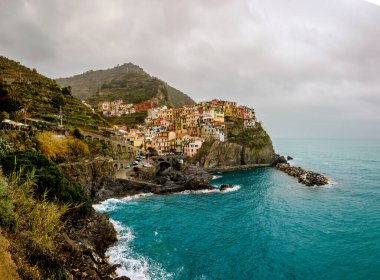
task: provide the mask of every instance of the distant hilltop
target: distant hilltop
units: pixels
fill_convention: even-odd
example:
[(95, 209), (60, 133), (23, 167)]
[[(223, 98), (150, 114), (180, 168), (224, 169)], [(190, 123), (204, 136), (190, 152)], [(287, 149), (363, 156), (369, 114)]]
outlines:
[(62, 87), (53, 80), (40, 74), (34, 69), (30, 69), (13, 60), (0, 55), (0, 113), (10, 118), (15, 121), (25, 121), (26, 118), (31, 119), (38, 119), (40, 123), (51, 125), (56, 125), (60, 123), (60, 108), (63, 112), (63, 120), (65, 125), (76, 127), (82, 127), (88, 129), (97, 129), (98, 126), (110, 126), (103, 118), (79, 100), (72, 96), (70, 87)]
[(58, 84), (64, 87), (71, 86), (73, 96), (86, 101), (95, 108), (99, 102), (110, 100), (123, 100), (127, 103), (139, 103), (150, 100), (155, 99), (162, 105), (166, 105), (170, 107), (180, 107), (184, 105), (190, 105), (195, 103), (189, 96), (178, 90), (172, 87), (165, 82), (148, 74), (140, 67), (132, 63), (125, 63), (108, 69), (102, 70), (90, 70), (84, 73), (70, 77), (56, 79)]

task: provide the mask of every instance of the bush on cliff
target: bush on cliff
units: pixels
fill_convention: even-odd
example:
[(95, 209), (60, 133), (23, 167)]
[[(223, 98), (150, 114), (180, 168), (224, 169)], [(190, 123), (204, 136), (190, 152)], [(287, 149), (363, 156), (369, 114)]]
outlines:
[(38, 198), (46, 197), (47, 200), (70, 204), (72, 206), (79, 206), (73, 208), (71, 212), (74, 214), (82, 214), (86, 215), (91, 213), (91, 202), (84, 192), (82, 186), (78, 183), (69, 182), (64, 176), (56, 164), (37, 152), (28, 151), (26, 152), (16, 152), (8, 154), (0, 159), (5, 174), (9, 176), (12, 172), (17, 171), (22, 169), (24, 171), (22, 175), (25, 176), (29, 172), (35, 172), (36, 178), (36, 184), (34, 187), (34, 195)]
[(261, 123), (257, 122), (254, 127), (245, 128), (242, 123), (236, 123), (228, 129), (228, 141), (234, 143), (238, 144), (251, 149), (257, 149), (259, 150), (263, 148), (267, 145), (271, 143), (270, 137), (263, 128)]
[(50, 159), (58, 162), (62, 162), (66, 160), (77, 160), (77, 159), (89, 156), (90, 152), (88, 145), (81, 140), (74, 137), (58, 137), (52, 132), (44, 132), (36, 134), (36, 137), (39, 145), (39, 149), (43, 155)]

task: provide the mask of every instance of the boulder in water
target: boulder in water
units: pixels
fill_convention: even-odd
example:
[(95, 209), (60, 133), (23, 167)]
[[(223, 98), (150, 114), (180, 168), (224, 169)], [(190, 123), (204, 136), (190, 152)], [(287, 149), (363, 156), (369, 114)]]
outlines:
[(220, 191), (222, 192), (228, 190), (226, 189), (230, 189), (234, 187), (233, 185), (228, 184), (224, 184), (220, 186)]

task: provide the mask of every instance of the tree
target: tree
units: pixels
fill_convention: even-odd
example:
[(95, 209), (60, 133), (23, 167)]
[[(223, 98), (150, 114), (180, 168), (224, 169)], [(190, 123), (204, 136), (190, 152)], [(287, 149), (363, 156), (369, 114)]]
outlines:
[(72, 94), (71, 93), (72, 89), (71, 86), (67, 86), (67, 87), (62, 88), (62, 94), (71, 96)]
[(73, 136), (78, 139), (83, 140), (84, 138), (82, 131), (78, 128), (76, 127), (73, 131)]
[(7, 96), (8, 97), (2, 98), (0, 96), (0, 111), (4, 111), (9, 113), (20, 110), (21, 104), (20, 102), (14, 99)]
[(63, 94), (57, 94), (52, 98), (51, 102), (54, 108), (60, 108), (60, 106), (64, 106), (65, 101), (62, 95)]

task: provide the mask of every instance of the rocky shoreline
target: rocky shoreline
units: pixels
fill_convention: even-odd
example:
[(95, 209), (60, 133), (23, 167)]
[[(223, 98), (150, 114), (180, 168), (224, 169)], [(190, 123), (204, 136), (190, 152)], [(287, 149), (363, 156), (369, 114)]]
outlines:
[(121, 280), (128, 280), (129, 278), (124, 276), (118, 277), (115, 270), (120, 266), (110, 264), (107, 257), (105, 256), (106, 250), (117, 242), (117, 233), (110, 221), (108, 214), (99, 214), (94, 211), (89, 217), (76, 220), (66, 225), (64, 233), (60, 241), (61, 262), (65, 269), (72, 279)]
[(238, 171), (242, 170), (246, 170), (256, 168), (270, 167), (273, 165), (269, 164), (245, 164), (247, 165), (228, 166), (221, 167), (209, 168), (205, 169), (205, 171), (212, 173), (221, 172), (221, 173)]
[(298, 179), (298, 183), (299, 182), (307, 186), (319, 186), (326, 185), (330, 182), (329, 181), (327, 177), (321, 174), (313, 172), (309, 170), (304, 169), (300, 167), (293, 166), (288, 163), (279, 163), (276, 165), (276, 169), (280, 170), (293, 177)]
[[(185, 165), (179, 170), (170, 167), (160, 172), (159, 177), (154, 169), (140, 169), (136, 168), (129, 179), (115, 179), (113, 166), (104, 162), (91, 162), (86, 165), (80, 164), (61, 165), (61, 169), (69, 179), (81, 182), (87, 192), (96, 203), (112, 198), (117, 198), (144, 193), (152, 193), (160, 195), (165, 195), (185, 191), (206, 190), (217, 189), (209, 183), (213, 176), (208, 172), (227, 172), (262, 167), (274, 166), (269, 164), (252, 164), (206, 169), (193, 164)], [(65, 267), (70, 268), (69, 273), (76, 279), (114, 279), (125, 280), (129, 277), (118, 277), (115, 273), (118, 266), (109, 264), (105, 254), (106, 250), (117, 242), (117, 234), (107, 215), (94, 212), (89, 218), (78, 221), (74, 224), (68, 225), (63, 240), (62, 252), (65, 256)], [(297, 178), (299, 182), (307, 186), (322, 185), (329, 184), (326, 176), (298, 167), (291, 166), (284, 157), (278, 157), (275, 167), (291, 176)], [(231, 185), (221, 185), (220, 192), (227, 191), (234, 187)]]

